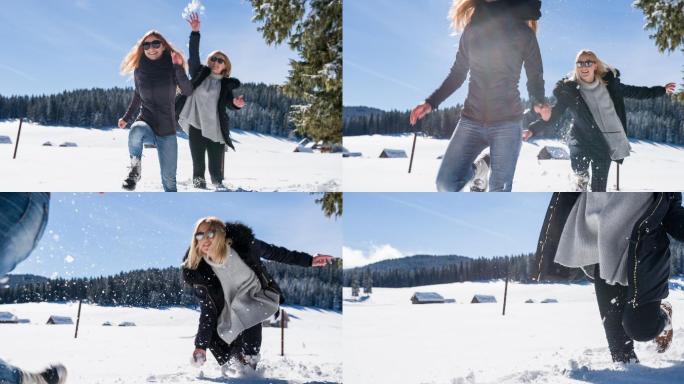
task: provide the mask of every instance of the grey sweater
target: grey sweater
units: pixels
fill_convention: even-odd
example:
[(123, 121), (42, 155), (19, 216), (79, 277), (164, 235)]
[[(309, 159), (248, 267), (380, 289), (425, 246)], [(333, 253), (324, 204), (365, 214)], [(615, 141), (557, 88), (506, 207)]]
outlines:
[(256, 275), (233, 249), (230, 249), (228, 255), (222, 264), (215, 263), (205, 257), (205, 261), (209, 264), (219, 280), (223, 289), (225, 300), (225, 305), (218, 318), (217, 325), (217, 333), (226, 343), (230, 344), (245, 330), (267, 319), (276, 313), (279, 307), (279, 294), (263, 289)]
[(555, 262), (571, 268), (592, 266), (596, 264), (600, 265), (600, 277), (610, 284), (628, 285), (627, 271), (629, 243), (632, 230), (637, 220), (645, 213), (653, 199), (653, 193), (613, 193), (593, 192), (582, 194), (575, 203), (569, 215), (561, 235), (556, 255)]
[(589, 108), (592, 115), (607, 142), (612, 160), (620, 160), (629, 156), (631, 148), (621, 121), (617, 113), (612, 99), (605, 84), (596, 78), (593, 84), (586, 83), (580, 80), (580, 90), (581, 94)]
[(179, 124), (187, 134), (191, 127), (201, 130), (203, 136), (215, 142), (225, 144), (221, 131), (218, 116), (218, 102), (221, 90), (221, 85), (222, 75), (210, 74), (194, 91), (192, 95), (188, 98), (179, 116)]

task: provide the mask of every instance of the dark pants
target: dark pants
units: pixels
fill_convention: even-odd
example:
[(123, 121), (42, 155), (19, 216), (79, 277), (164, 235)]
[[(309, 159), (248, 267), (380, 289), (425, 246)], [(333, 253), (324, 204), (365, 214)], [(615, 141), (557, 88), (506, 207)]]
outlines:
[(204, 179), (205, 171), (205, 153), (208, 157), (209, 171), (212, 183), (216, 184), (223, 182), (224, 174), (225, 144), (218, 143), (206, 138), (202, 135), (200, 130), (194, 127), (190, 127), (189, 132), (189, 142), (193, 164), (193, 180), (199, 178)]
[(661, 310), (660, 301), (642, 304), (634, 308), (627, 295), (628, 288), (620, 285), (610, 285), (600, 278), (598, 265), (595, 270), (595, 288), (599, 309), (612, 358), (616, 362), (628, 362), (636, 357), (634, 350), (634, 341), (650, 341), (657, 337), (663, 330), (667, 322), (667, 315)]
[(584, 185), (589, 179), (589, 170), (591, 167), (591, 191), (596, 192), (605, 192), (607, 187), (608, 177), (611, 163), (611, 159), (608, 157), (597, 158), (588, 154), (583, 150), (579, 148), (571, 146), (570, 148), (571, 160), (571, 167), (580, 180), (585, 180)]
[(234, 357), (240, 355), (255, 355), (259, 354), (262, 341), (262, 325), (260, 323), (244, 331), (230, 344), (228, 344), (215, 333), (209, 345), (209, 349), (212, 353), (220, 365), (223, 365), (229, 361), (231, 357)]

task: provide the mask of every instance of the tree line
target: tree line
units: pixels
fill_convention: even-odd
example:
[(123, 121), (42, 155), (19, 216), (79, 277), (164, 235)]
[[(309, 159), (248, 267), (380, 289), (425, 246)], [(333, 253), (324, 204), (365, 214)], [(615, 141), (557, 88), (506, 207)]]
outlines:
[[(538, 270), (534, 253), (488, 258), (478, 258), (474, 259), (458, 258), (449, 263), (438, 264), (434, 266), (425, 265), (417, 267), (403, 259), (385, 261), (382, 268), (376, 268), (372, 265), (344, 270), (343, 275), (343, 285), (357, 291), (362, 287), (365, 293), (372, 292), (372, 287), (380, 287), (397, 288), (471, 281), (482, 281), (503, 279), (508, 275), (509, 279), (524, 283), (533, 283)], [(673, 241), (670, 247), (671, 253), (671, 275), (684, 275), (684, 243)]]
[[(67, 126), (97, 128), (115, 127), (119, 118), (124, 115), (133, 96), (133, 88), (114, 88), (106, 89), (97, 88), (74, 90), (51, 95), (21, 96), (0, 96), (0, 119), (17, 119), (22, 117), (39, 124), (50, 126)], [(298, 99), (285, 95), (277, 85), (245, 83), (235, 92), (244, 96), (247, 103), (241, 111), (228, 111), (231, 127), (259, 133), (281, 136), (290, 136), (295, 128), (289, 116), (292, 107), (302, 103)]]
[[(182, 281), (180, 268), (170, 267), (161, 269), (156, 268), (126, 272), (104, 277), (80, 278), (64, 279), (60, 278), (39, 282), (33, 282), (0, 288), (0, 304), (35, 302), (56, 302), (78, 300), (105, 306), (130, 306), (143, 307), (194, 306), (197, 302), (193, 289)], [(282, 289), (287, 304), (309, 306), (340, 311), (342, 307), (341, 288), (341, 266), (337, 264), (319, 268), (305, 268), (270, 262), (263, 262), (266, 268)]]

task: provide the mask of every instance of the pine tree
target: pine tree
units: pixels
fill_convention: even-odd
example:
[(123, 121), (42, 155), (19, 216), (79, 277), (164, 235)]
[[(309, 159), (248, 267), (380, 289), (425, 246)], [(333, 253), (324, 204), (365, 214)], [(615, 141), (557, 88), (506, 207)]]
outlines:
[(321, 198), (315, 200), (315, 203), (320, 205), (323, 211), (325, 216), (329, 218), (333, 216), (336, 218), (341, 217), (343, 212), (343, 194), (340, 192), (325, 192)]

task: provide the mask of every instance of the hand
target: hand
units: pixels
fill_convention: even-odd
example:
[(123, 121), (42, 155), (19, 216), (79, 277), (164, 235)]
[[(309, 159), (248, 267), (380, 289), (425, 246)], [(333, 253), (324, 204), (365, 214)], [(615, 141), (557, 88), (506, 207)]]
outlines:
[(534, 106), (534, 111), (539, 114), (540, 114), (542, 119), (547, 123), (550, 119), (552, 110), (550, 106), (547, 104), (538, 104)]
[(192, 12), (189, 17), (189, 18), (185, 20), (190, 24), (191, 27), (193, 32), (199, 32), (201, 23), (199, 17), (199, 16), (196, 12)]
[(523, 131), (522, 138), (523, 141), (527, 142), (534, 134), (531, 130), (526, 129), (526, 130)]
[(313, 256), (312, 267), (322, 267), (327, 265), (332, 264), (333, 256), (317, 254)]
[(184, 64), (182, 56), (178, 53), (174, 51), (172, 51), (171, 54), (172, 62), (174, 65), (178, 65), (182, 66)]
[(413, 109), (410, 115), (410, 124), (414, 126), (417, 122), (419, 120), (432, 111), (432, 107), (429, 103), (424, 102)]
[(245, 106), (245, 102), (243, 94), (233, 99), (233, 103), (236, 107), (241, 108), (242, 108)]
[(676, 83), (671, 82), (665, 85), (667, 95), (668, 94), (673, 94), (675, 91), (676, 87)]
[(193, 353), (192, 357), (191, 362), (193, 366), (198, 367), (202, 366), (206, 361), (206, 352), (205, 350), (200, 348), (196, 348)]
[(121, 119), (119, 119), (118, 122), (118, 128), (123, 129), (126, 127), (127, 123), (125, 120)]

